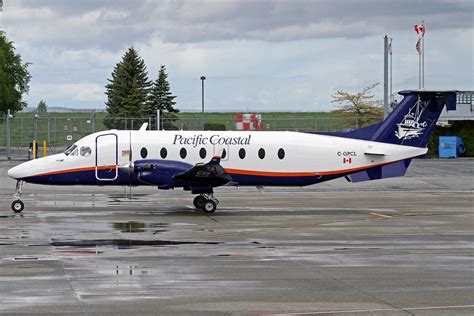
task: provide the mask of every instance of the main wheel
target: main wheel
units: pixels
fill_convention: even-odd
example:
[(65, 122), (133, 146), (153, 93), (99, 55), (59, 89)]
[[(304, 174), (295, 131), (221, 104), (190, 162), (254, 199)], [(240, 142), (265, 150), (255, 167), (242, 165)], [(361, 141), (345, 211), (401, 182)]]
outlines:
[(203, 205), (202, 210), (206, 213), (214, 213), (216, 209), (217, 205), (213, 200), (206, 200), (205, 204)]
[(24, 207), (24, 203), (20, 200), (16, 200), (12, 202), (11, 206), (12, 210), (16, 213), (21, 213), (23, 211)]
[(197, 210), (198, 209), (203, 209), (204, 205), (206, 202), (207, 201), (205, 197), (201, 195), (199, 195), (194, 198), (193, 203)]

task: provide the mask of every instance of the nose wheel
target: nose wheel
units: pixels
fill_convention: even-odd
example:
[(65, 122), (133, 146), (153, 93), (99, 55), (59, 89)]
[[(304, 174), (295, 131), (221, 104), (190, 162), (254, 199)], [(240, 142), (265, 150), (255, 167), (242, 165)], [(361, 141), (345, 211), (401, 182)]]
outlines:
[(21, 201), (22, 189), (24, 183), (22, 180), (18, 180), (16, 185), (15, 194), (13, 195), (15, 199), (12, 203), (11, 205), (12, 211), (16, 213), (20, 213), (23, 211), (24, 207), (24, 203)]
[(21, 213), (23, 211), (24, 207), (24, 203), (20, 200), (16, 200), (12, 202), (11, 207), (13, 211), (13, 212), (17, 213)]
[(208, 195), (199, 195), (194, 198), (193, 203), (196, 208), (202, 210), (206, 213), (214, 213), (216, 210), (217, 206), (219, 202), (216, 198), (214, 198), (212, 194)]

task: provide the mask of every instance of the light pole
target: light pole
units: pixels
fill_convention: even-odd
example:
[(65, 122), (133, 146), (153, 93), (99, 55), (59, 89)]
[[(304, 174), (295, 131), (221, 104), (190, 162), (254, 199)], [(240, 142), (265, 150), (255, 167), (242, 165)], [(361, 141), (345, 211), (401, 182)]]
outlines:
[(384, 38), (384, 66), (383, 70), (384, 78), (384, 90), (383, 88), (384, 94), (384, 120), (388, 115), (388, 36), (386, 35), (382, 38)]
[(206, 78), (205, 76), (201, 76), (200, 78), (202, 82), (202, 130), (206, 129), (205, 128), (205, 122), (204, 105), (204, 82)]

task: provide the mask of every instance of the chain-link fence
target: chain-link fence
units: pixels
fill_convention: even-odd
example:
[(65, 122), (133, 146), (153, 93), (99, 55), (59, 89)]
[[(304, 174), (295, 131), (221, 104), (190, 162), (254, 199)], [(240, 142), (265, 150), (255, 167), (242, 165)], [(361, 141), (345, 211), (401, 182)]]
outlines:
[[(46, 155), (62, 152), (68, 146), (83, 137), (92, 133), (109, 129), (106, 125), (106, 121), (111, 119), (105, 117), (105, 113), (98, 112), (86, 113), (73, 113), (46, 113), (42, 114), (30, 113), (18, 113), (13, 117), (6, 117), (0, 118), (0, 159), (29, 159), (32, 155), (32, 142), (36, 139), (38, 157), (43, 156), (44, 149), (42, 145), (46, 144)], [(382, 121), (382, 117), (365, 118), (361, 119), (347, 116), (332, 116), (328, 113), (262, 113), (259, 130), (270, 131), (330, 132), (358, 128)], [(228, 113), (206, 113), (204, 125), (201, 113), (180, 113), (177, 119), (160, 118), (160, 127), (165, 129), (184, 130), (202, 130), (204, 126), (217, 126), (223, 130), (238, 130), (234, 114)], [(156, 129), (157, 117), (144, 117), (138, 118), (122, 117), (112, 119), (121, 121), (121, 126), (125, 129), (137, 130), (145, 121), (152, 129)]]

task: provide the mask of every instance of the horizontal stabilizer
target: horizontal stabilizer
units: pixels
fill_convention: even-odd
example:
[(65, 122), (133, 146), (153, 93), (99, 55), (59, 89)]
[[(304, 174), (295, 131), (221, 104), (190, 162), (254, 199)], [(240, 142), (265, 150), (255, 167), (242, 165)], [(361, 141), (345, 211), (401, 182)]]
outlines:
[(371, 151), (367, 151), (363, 153), (366, 155), (380, 156), (384, 156), (387, 154), (381, 153), (383, 152)]
[(412, 159), (406, 159), (404, 160), (385, 165), (361, 171), (351, 174), (346, 177), (352, 182), (360, 182), (395, 177), (404, 176)]

